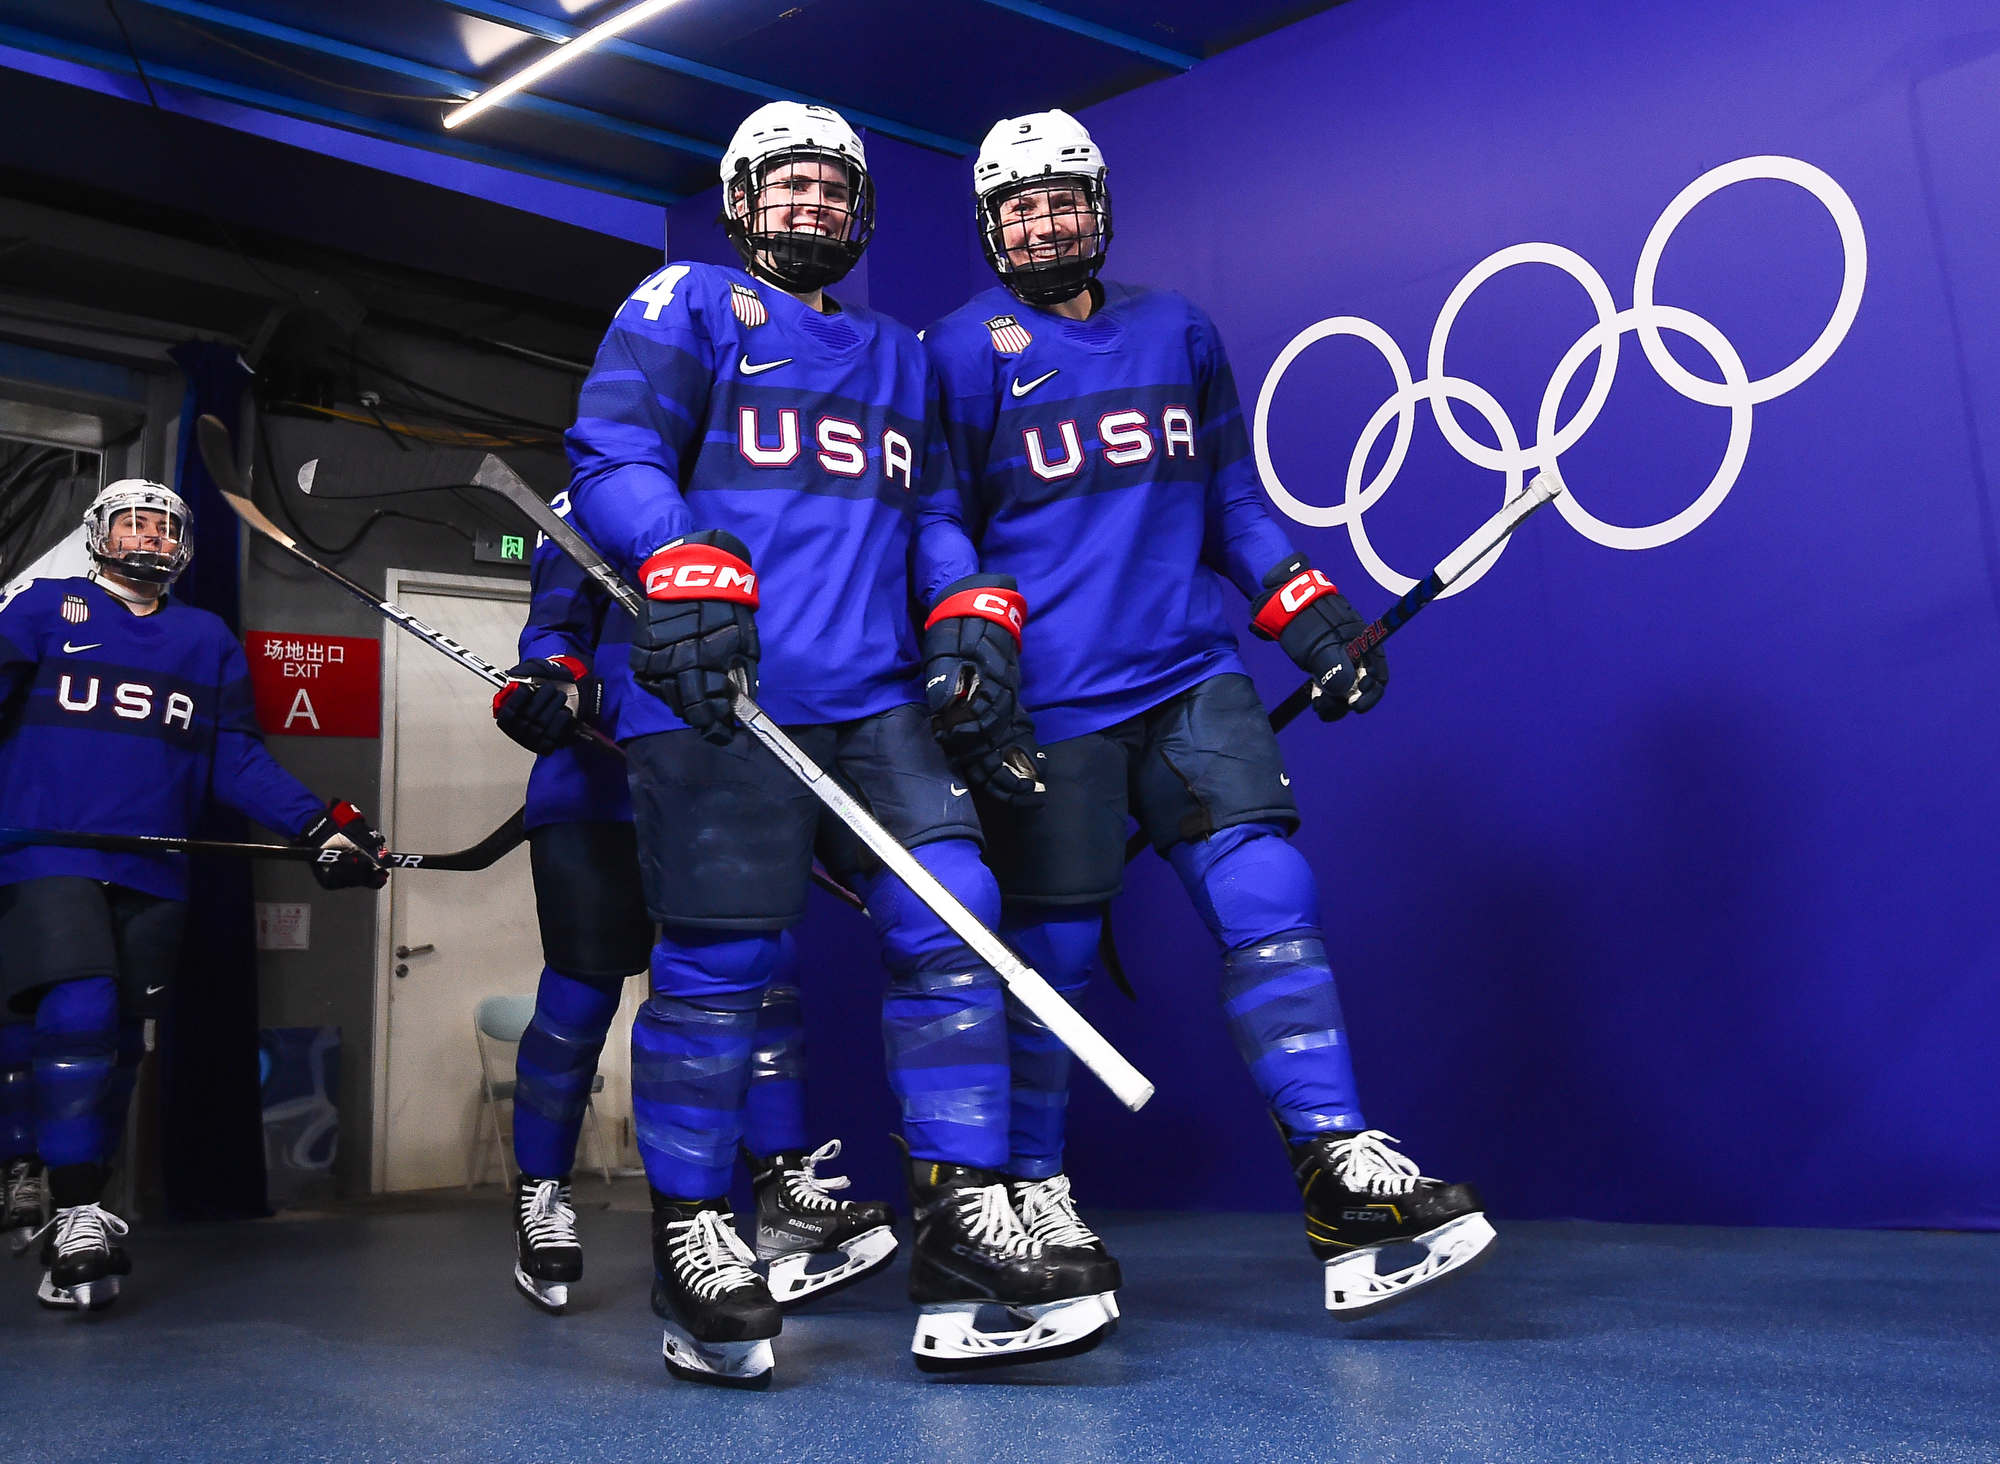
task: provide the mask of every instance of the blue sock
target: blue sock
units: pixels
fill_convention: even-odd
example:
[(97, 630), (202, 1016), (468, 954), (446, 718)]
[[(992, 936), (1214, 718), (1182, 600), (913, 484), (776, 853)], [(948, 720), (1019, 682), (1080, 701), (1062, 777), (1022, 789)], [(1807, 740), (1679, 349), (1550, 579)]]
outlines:
[(103, 1118), (117, 1063), (118, 1021), (116, 984), (110, 977), (92, 977), (56, 983), (40, 999), (34, 1023), (34, 1083), (37, 1147), (47, 1167), (104, 1163), (112, 1148)]
[(603, 1045), (619, 1004), (620, 989), (590, 984), (544, 966), (539, 983), (535, 1013), (518, 1046), (514, 1125), (515, 1160), (522, 1173), (539, 1179), (567, 1177), (573, 1169), (581, 1129)]
[[(1008, 1174), (1025, 1179), (1044, 1179), (1062, 1172), (1071, 1061), (1071, 1052), (1011, 995), (1006, 1004), (1011, 1080)], [(1063, 997), (1073, 1003), (1088, 982), (1096, 955), (1102, 918), (1098, 907), (1015, 906), (1007, 905), (1000, 934)]]
[(751, 1155), (764, 1157), (809, 1147), (804, 1110), (804, 1028), (798, 988), (790, 983), (796, 972), (796, 956), (789, 933), (783, 938), (784, 956), (774, 983), (766, 990), (758, 1011), (745, 1109), (744, 1143)]

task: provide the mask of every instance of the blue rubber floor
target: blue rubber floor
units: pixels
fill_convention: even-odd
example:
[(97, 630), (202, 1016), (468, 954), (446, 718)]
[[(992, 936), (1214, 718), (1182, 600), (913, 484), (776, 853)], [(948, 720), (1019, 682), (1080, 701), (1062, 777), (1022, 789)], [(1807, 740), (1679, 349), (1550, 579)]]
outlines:
[(0, 1262), (0, 1458), (27, 1460), (675, 1460), (1033, 1461), (1246, 1459), (1493, 1464), (1515, 1461), (2000, 1462), (2000, 1236), (1507, 1224), (1486, 1268), (1369, 1322), (1342, 1326), (1321, 1311), (1317, 1273), (1291, 1216), (1095, 1215), (1126, 1267), (1122, 1330), (1087, 1357), (939, 1380), (913, 1368), (901, 1265), (787, 1321), (771, 1391), (739, 1394), (675, 1382), (664, 1373), (646, 1295), (646, 1215), (629, 1208), (582, 1207), (589, 1271), (568, 1317), (544, 1317), (514, 1294), (507, 1218), (493, 1201), (234, 1226), (135, 1230), (135, 1272), (115, 1310), (89, 1319), (40, 1311), (30, 1261)]

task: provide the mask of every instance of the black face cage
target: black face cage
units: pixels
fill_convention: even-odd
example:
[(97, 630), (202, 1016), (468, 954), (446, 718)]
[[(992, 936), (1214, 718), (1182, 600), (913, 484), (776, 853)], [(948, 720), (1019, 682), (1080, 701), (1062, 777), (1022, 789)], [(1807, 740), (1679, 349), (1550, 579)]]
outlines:
[(121, 575), (136, 582), (170, 585), (185, 568), (192, 555), (192, 546), (187, 537), (187, 527), (178, 514), (167, 514), (171, 535), (177, 547), (170, 553), (134, 549), (115, 554), (109, 551), (111, 539), (120, 519), (128, 520), (128, 531), (137, 536), (136, 515), (145, 508), (142, 504), (116, 510), (104, 521), (100, 544), (95, 535), (90, 546), (93, 557), (101, 563), (114, 566)]
[[(844, 156), (812, 147), (777, 152), (754, 165), (745, 165), (725, 191), (723, 221), (726, 234), (742, 258), (747, 271), (792, 292), (809, 293), (834, 283), (850, 272), (868, 246), (876, 219), (871, 175)], [(785, 163), (815, 161), (839, 164), (851, 193), (843, 228), (839, 210), (823, 209), (834, 229), (824, 234), (759, 228), (758, 203), (771, 173)], [(765, 205), (761, 212), (775, 212), (779, 205)], [(743, 212), (737, 212), (740, 196)]]
[[(1048, 307), (1068, 300), (1083, 290), (1102, 268), (1112, 234), (1112, 216), (1108, 190), (1101, 180), (1079, 175), (1055, 175), (1038, 178), (981, 202), (981, 241), (989, 265), (1009, 291), (1028, 304)], [(1066, 219), (1074, 225), (1073, 251), (1046, 262), (1010, 259), (1003, 245), (1004, 210), (1008, 204), (1036, 191), (1073, 191), (1084, 199), (1083, 207), (1053, 210), (1053, 217)]]

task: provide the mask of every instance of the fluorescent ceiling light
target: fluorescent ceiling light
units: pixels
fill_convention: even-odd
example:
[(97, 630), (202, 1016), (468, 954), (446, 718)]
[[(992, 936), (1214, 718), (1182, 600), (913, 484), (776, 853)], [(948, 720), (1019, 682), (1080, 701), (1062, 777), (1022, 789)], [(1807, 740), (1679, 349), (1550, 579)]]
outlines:
[(446, 112), (443, 121), (447, 129), (456, 127), (517, 92), (527, 88), (605, 41), (676, 4), (680, 0), (640, 0), (636, 4), (559, 45), (536, 61), (489, 89)]

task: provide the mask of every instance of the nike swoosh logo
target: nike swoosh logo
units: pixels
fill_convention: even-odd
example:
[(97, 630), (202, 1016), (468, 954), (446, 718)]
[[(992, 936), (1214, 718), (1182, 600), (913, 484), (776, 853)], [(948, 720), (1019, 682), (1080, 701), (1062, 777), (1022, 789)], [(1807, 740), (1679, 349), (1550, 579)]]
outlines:
[(1059, 373), (1059, 367), (1025, 383), (1016, 378), (1010, 384), (1011, 395), (1016, 398), (1023, 397)]
[(144, 994), (148, 996), (158, 994), (167, 988), (163, 985), (146, 987)]
[(1280, 778), (1281, 785), (1289, 787), (1291, 783), (1288, 773), (1281, 773)]
[(99, 648), (105, 643), (91, 643), (80, 645), (74, 645), (66, 641), (63, 644), (63, 652), (73, 654)]
[(955, 797), (965, 796), (969, 790), (965, 787), (953, 783), (949, 785), (950, 789), (951, 795)]
[(795, 358), (783, 358), (769, 362), (752, 364), (746, 352), (739, 361), (739, 372), (745, 376), (753, 376), (790, 363)]

